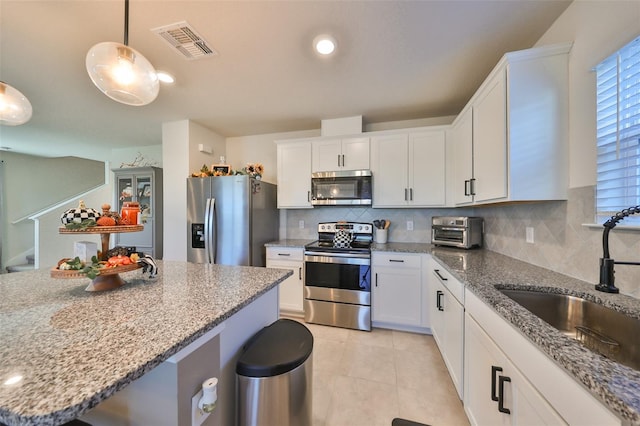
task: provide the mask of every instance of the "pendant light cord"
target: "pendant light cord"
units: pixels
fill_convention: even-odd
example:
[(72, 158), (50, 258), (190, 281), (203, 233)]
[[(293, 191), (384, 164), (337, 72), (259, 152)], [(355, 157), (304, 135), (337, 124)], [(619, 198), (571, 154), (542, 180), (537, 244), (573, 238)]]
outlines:
[(129, 0), (125, 0), (125, 12), (124, 16), (125, 20), (124, 35), (124, 45), (128, 47), (128, 37), (129, 17)]

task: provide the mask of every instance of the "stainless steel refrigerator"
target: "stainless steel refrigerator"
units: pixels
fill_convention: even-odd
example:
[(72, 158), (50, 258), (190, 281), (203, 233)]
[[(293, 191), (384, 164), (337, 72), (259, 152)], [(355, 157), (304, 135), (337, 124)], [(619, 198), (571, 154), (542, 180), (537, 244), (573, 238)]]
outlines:
[(187, 178), (187, 219), (188, 245), (187, 261), (197, 263), (211, 263), (229, 265), (265, 266), (266, 250), (264, 246), (267, 242), (277, 240), (279, 236), (279, 215), (276, 198), (276, 185), (260, 181), (245, 175), (219, 177)]

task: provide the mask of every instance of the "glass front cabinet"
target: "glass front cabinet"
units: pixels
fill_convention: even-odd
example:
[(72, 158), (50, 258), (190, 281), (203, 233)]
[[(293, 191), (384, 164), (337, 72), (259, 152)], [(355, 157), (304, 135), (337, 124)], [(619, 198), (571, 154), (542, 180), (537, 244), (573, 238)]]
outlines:
[(138, 202), (140, 207), (140, 220), (145, 229), (140, 232), (113, 234), (112, 238), (116, 246), (136, 247), (137, 251), (149, 254), (156, 259), (162, 259), (162, 169), (155, 167), (143, 167), (139, 168), (129, 168), (113, 169), (114, 177), (114, 200), (112, 204), (112, 210), (122, 212), (123, 202)]

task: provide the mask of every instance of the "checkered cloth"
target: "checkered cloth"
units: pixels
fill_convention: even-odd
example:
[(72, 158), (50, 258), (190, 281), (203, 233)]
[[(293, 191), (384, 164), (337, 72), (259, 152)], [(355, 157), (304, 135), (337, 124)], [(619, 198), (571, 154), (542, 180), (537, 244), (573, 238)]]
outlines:
[(149, 255), (145, 255), (139, 258), (137, 262), (138, 264), (142, 265), (142, 273), (149, 272), (149, 278), (155, 278), (157, 275), (158, 268), (153, 258)]
[(96, 220), (101, 216), (99, 212), (91, 208), (83, 208), (85, 209), (77, 208), (66, 210), (61, 216), (61, 222), (65, 225), (73, 222), (77, 223), (81, 223), (85, 220), (89, 219)]
[(353, 234), (345, 230), (341, 229), (336, 232), (334, 236), (333, 243), (335, 248), (349, 248), (353, 239)]

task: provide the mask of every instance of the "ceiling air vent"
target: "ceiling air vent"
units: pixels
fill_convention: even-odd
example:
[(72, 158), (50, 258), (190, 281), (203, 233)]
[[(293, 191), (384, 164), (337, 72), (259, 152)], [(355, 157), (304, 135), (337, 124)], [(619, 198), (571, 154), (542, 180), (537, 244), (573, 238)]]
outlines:
[(183, 21), (172, 24), (156, 28), (151, 30), (159, 36), (173, 48), (173, 49), (187, 59), (192, 60), (214, 56), (219, 53), (212, 48), (207, 43), (186, 21)]

